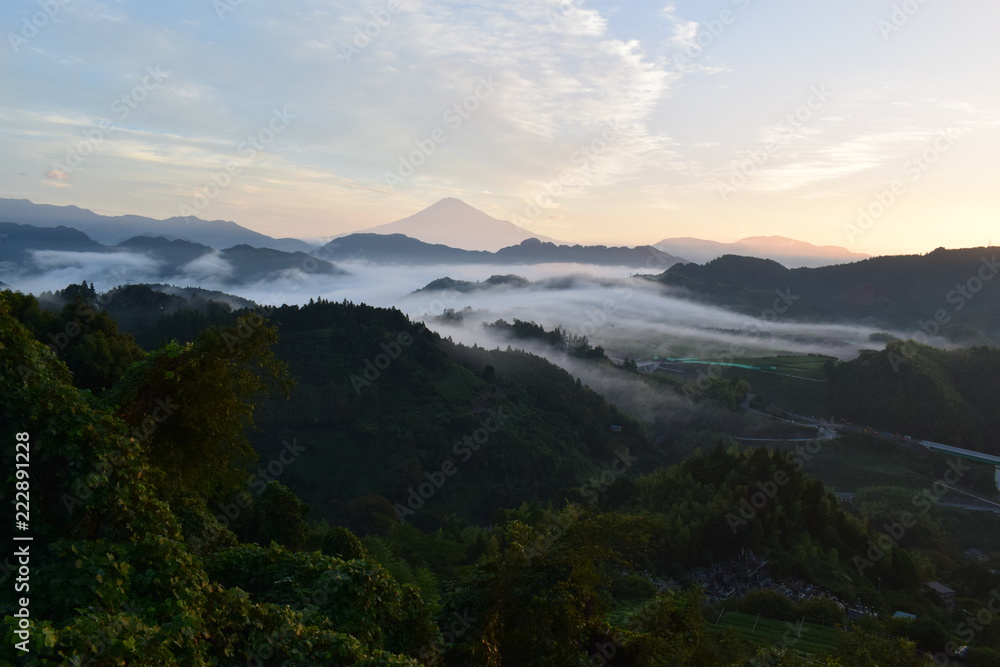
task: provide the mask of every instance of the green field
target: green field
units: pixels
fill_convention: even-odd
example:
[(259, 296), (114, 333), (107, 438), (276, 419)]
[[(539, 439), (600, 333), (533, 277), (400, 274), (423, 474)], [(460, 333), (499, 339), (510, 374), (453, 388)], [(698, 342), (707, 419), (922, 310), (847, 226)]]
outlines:
[(733, 363), (764, 367), (773, 372), (817, 380), (826, 380), (825, 364), (834, 358), (821, 355), (785, 355), (779, 356), (744, 358), (731, 359)]
[(763, 618), (758, 619), (755, 615), (726, 611), (715, 627), (732, 629), (736, 635), (758, 644), (767, 645), (780, 643), (794, 651), (809, 654), (815, 654), (834, 650), (836, 643), (836, 637), (834, 629), (828, 626), (806, 622), (802, 624), (800, 633), (798, 624)]
[(760, 367), (764, 370), (725, 367), (723, 376), (748, 381), (752, 393), (766, 398), (782, 408), (800, 414), (822, 417), (830, 415), (830, 391), (824, 365), (833, 358), (819, 355), (790, 355), (786, 356), (729, 359), (732, 363)]

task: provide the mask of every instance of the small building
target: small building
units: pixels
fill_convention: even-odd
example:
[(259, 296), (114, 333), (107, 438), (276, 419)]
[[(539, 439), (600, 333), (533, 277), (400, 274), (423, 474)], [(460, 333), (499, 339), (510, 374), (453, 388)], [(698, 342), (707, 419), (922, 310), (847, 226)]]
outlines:
[(610, 431), (614, 433), (619, 433), (623, 430), (622, 426), (618, 425), (611, 425), (610, 427)]
[(912, 620), (917, 618), (916, 615), (900, 611), (896, 611), (893, 615), (893, 618), (909, 619)]
[(834, 494), (838, 499), (842, 503), (849, 504), (853, 504), (853, 501), (856, 494), (852, 493), (844, 492), (834, 492)]
[(972, 561), (985, 562), (989, 562), (989, 557), (982, 551), (977, 548), (970, 548), (964, 552), (967, 558)]
[(926, 590), (936, 593), (942, 600), (945, 604), (947, 609), (950, 611), (954, 609), (956, 591), (945, 585), (939, 582), (928, 582), (922, 587)]

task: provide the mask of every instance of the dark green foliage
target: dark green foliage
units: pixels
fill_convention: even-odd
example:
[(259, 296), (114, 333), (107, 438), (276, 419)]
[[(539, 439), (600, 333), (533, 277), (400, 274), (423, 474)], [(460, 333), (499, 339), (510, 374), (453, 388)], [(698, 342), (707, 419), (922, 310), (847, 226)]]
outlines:
[[(11, 305), (20, 302), (8, 292), (0, 293), (0, 381), (0, 438), (11, 444), (17, 431), (30, 434), (32, 529), (36, 537), (31, 560), (31, 611), (36, 622), (26, 665), (63, 665), (84, 657), (91, 665), (206, 665), (244, 663), (263, 652), (285, 664), (376, 665), (414, 665), (410, 660), (386, 654), (365, 640), (403, 647), (433, 635), (417, 595), (394, 587), (373, 563), (350, 561), (357, 607), (342, 606), (334, 613), (361, 620), (389, 613), (402, 621), (380, 636), (374, 627), (358, 627), (363, 640), (338, 632), (331, 617), (310, 608), (300, 611), (248, 600), (245, 594), (212, 581), (186, 543), (182, 530), (198, 531), (209, 522), (203, 510), (189, 507), (191, 494), (181, 487), (174, 495), (181, 521), (158, 496), (165, 475), (150, 464), (146, 451), (127, 435), (126, 425), (84, 393), (70, 385), (70, 372), (11, 315)], [(3, 469), (10, 471), (0, 491), (5, 506), (13, 502), (14, 447), (2, 448)], [(2, 587), (0, 605), (13, 609), (13, 586)], [(356, 593), (369, 583), (384, 593), (369, 597)], [(6, 617), (5, 645), (14, 645), (11, 618)]]
[(801, 616), (811, 620), (824, 621), (831, 624), (843, 624), (845, 620), (845, 610), (836, 602), (826, 597), (816, 597), (801, 601), (798, 605), (798, 609)]
[(860, 631), (842, 631), (838, 632), (838, 656), (842, 665), (877, 665), (881, 667), (917, 667), (930, 664), (917, 654), (913, 643), (899, 638), (882, 636)]
[(363, 537), (370, 534), (387, 532), (393, 524), (398, 522), (399, 518), (392, 504), (383, 496), (375, 494), (370, 494), (352, 500), (348, 506), (347, 515), (348, 527), (356, 534)]
[(346, 528), (339, 526), (329, 526), (320, 533), (320, 551), (325, 554), (347, 560), (366, 558), (367, 554), (361, 542), (356, 535)]
[(624, 628), (614, 632), (621, 650), (614, 655), (618, 660), (611, 664), (633, 665), (637, 667), (659, 667), (667, 655), (673, 664), (698, 665), (725, 665), (744, 664), (749, 656), (747, 649), (731, 636), (711, 632), (702, 614), (700, 597), (696, 591), (686, 593), (668, 592), (639, 607), (631, 617)]
[(905, 632), (905, 636), (914, 642), (919, 650), (934, 653), (942, 650), (950, 641), (950, 635), (941, 624), (932, 618), (926, 617), (920, 617), (910, 623)]
[(969, 651), (967, 658), (973, 667), (1000, 667), (1000, 649), (972, 646)]
[(242, 542), (250, 542), (265, 546), (273, 542), (293, 550), (304, 548), (309, 537), (309, 529), (306, 518), (310, 509), (293, 492), (279, 482), (273, 481), (267, 484), (264, 490), (248, 509), (240, 514), (235, 524), (235, 529)]
[(609, 629), (603, 619), (609, 601), (605, 594), (610, 584), (609, 570), (626, 564), (648, 537), (648, 522), (638, 518), (608, 514), (593, 515), (572, 506), (560, 513), (551, 515), (536, 529), (517, 522), (509, 523), (502, 532), (500, 553), (476, 568), (450, 600), (449, 609), (473, 620), (471, 631), (448, 653), (448, 665), (572, 665), (588, 659), (590, 650), (589, 642), (592, 637), (606, 636)]
[[(914, 489), (883, 486), (859, 491), (849, 509), (802, 471), (803, 463), (793, 451), (727, 448), (732, 441), (702, 432), (688, 435), (705, 449), (666, 469), (638, 424), (559, 368), (527, 353), (463, 347), (441, 339), (394, 310), (325, 301), (273, 310), (270, 325), (245, 312), (233, 328), (204, 328), (187, 344), (169, 343), (140, 358), (98, 398), (73, 385), (84, 380), (35, 337), (64, 315), (41, 310), (30, 297), (0, 293), (0, 437), (10, 443), (18, 430), (32, 434), (32, 504), (37, 541), (32, 563), (33, 654), (25, 664), (156, 665), (278, 664), (291, 665), (551, 665), (920, 665), (913, 643), (935, 652), (957, 643), (967, 612), (951, 614), (917, 586), (932, 577), (959, 590), (958, 606), (976, 613), (1000, 585), (990, 567), (967, 562), (960, 550), (974, 544), (994, 553), (997, 519), (931, 505), (883, 556), (860, 573), (854, 562), (901, 512), (914, 507)], [(837, 602), (820, 597), (794, 602), (772, 592), (757, 590), (738, 604), (769, 631), (718, 620), (722, 602), (709, 612), (697, 588), (666, 590), (671, 576), (688, 585), (691, 568), (729, 561), (747, 548), (765, 559), (774, 578), (795, 575), (842, 597), (876, 606), (884, 618), (867, 617), (843, 633), (812, 625), (813, 636), (791, 646), (773, 642), (786, 619), (842, 624), (845, 616)], [(292, 403), (262, 394), (276, 388), (264, 378), (284, 378), (272, 344), (300, 382)], [(991, 664), (999, 632), (990, 625), (975, 633), (971, 664)], [(963, 401), (970, 377), (986, 384), (989, 375), (969, 368), (956, 376), (951, 358), (939, 364)], [(503, 422), (465, 459), (454, 444), (501, 416)], [(402, 513), (408, 490), (441, 478), (418, 511)], [(299, 491), (316, 511), (365, 535), (363, 542), (345, 526), (311, 523)], [(254, 436), (260, 464), (244, 440), (257, 402), (263, 431)], [(87, 301), (96, 297), (86, 283), (59, 296)], [(733, 402), (740, 386), (720, 384), (716, 401)], [(896, 608), (919, 614), (918, 621), (882, 620)], [(178, 408), (147, 423), (160, 397)], [(119, 346), (108, 351), (124, 368), (129, 350)], [(0, 453), (5, 470), (13, 470), (12, 447)], [(12, 477), (9, 473), (0, 500), (12, 502)], [(11, 606), (12, 587), (2, 587), (0, 605)], [(923, 464), (934, 472), (941, 464), (934, 456)], [(451, 458), (458, 472), (442, 473)]]
[(909, 341), (890, 342), (882, 352), (864, 352), (855, 360), (837, 365), (832, 371), (833, 407), (838, 414), (859, 422), (922, 439), (997, 454), (1000, 450), (994, 434), (1000, 431), (1000, 411), (996, 410), (995, 398), (1000, 392), (1000, 348), (976, 347), (944, 351)]
[(734, 411), (740, 407), (750, 388), (749, 384), (744, 380), (738, 380), (718, 378), (712, 378), (708, 382), (703, 395), (706, 397), (727, 408)]
[(491, 324), (484, 323), (484, 327), (513, 340), (536, 341), (563, 350), (576, 357), (586, 359), (606, 359), (603, 348), (591, 346), (586, 336), (572, 334), (559, 327), (549, 331), (536, 323), (523, 321), (515, 318), (511, 324), (500, 318)]
[(189, 551), (195, 556), (204, 556), (225, 548), (237, 545), (237, 537), (230, 529), (209, 512), (203, 499), (195, 496), (185, 496), (173, 499), (170, 503), (171, 509), (179, 521)]
[(278, 334), (259, 316), (247, 315), (233, 328), (210, 328), (202, 331), (194, 342), (186, 345), (171, 343), (150, 354), (139, 363), (132, 366), (116, 387), (103, 398), (129, 427), (132, 435), (147, 451), (154, 466), (165, 472), (166, 478), (160, 489), (165, 497), (173, 497), (182, 490), (207, 498), (221, 498), (241, 488), (247, 479), (244, 467), (255, 458), (246, 437), (247, 428), (252, 427), (256, 400), (269, 389), (268, 381), (287, 387), (286, 373), (270, 350)]
[(242, 545), (216, 553), (206, 560), (206, 570), (211, 578), (226, 586), (247, 591), (253, 601), (270, 603), (302, 610), (304, 618), (313, 621), (328, 620), (336, 630), (353, 636), (368, 646), (395, 652), (411, 654), (435, 638), (436, 631), (427, 609), (421, 605), (419, 597), (412, 588), (398, 585), (380, 566), (364, 560), (343, 560), (317, 553), (292, 552), (275, 545), (266, 548), (254, 545)]
[(33, 332), (35, 337), (50, 348), (72, 371), (75, 386), (99, 393), (112, 385), (124, 372), (127, 367), (144, 356), (143, 350), (129, 334), (121, 333), (115, 320), (100, 310), (94, 290), (84, 282), (83, 285), (72, 285), (54, 295), (55, 299), (66, 303), (57, 314), (40, 309), (38, 301), (33, 296), (10, 293), (8, 298), (13, 315)]
[[(996, 281), (984, 282), (982, 292), (972, 295), (966, 288), (967, 282), (985, 268), (996, 275), (996, 247), (947, 250), (942, 249), (923, 255), (882, 256), (850, 263), (814, 268), (787, 269), (772, 260), (726, 255), (703, 265), (677, 264), (653, 279), (672, 286), (684, 288), (707, 300), (757, 316), (772, 308), (779, 291), (792, 301), (783, 317), (798, 320), (855, 322), (866, 321), (885, 328), (912, 330), (917, 327), (933, 335), (937, 333), (965, 342), (981, 343), (1000, 340), (1000, 323), (996, 315)], [(940, 326), (935, 320), (939, 311), (946, 318)]]
[[(282, 441), (295, 439), (306, 450), (280, 477), (320, 516), (366, 534), (379, 529), (358, 512), (357, 499), (374, 494), (387, 499), (398, 517), (432, 530), (449, 513), (488, 525), (498, 509), (541, 498), (551, 498), (603, 472), (623, 449), (640, 458), (636, 468), (651, 469), (659, 460), (642, 427), (559, 367), (528, 353), (462, 347), (442, 339), (396, 310), (320, 300), (306, 306), (276, 308), (269, 316), (281, 334), (275, 350), (297, 382), (290, 401), (270, 401), (263, 407), (259, 421), (263, 429), (251, 439), (264, 462), (279, 456)], [(425, 499), (417, 492), (449, 463), (454, 467), (444, 483)], [(610, 425), (624, 425), (623, 433), (611, 433)]]
[(751, 592), (744, 596), (737, 604), (737, 609), (743, 613), (752, 614), (759, 614), (766, 618), (788, 621), (798, 621), (801, 616), (796, 605), (786, 597), (777, 592), (765, 589)]
[[(791, 452), (728, 449), (718, 445), (708, 454), (695, 454), (678, 466), (663, 468), (636, 480), (629, 494), (611, 509), (651, 513), (657, 520), (651, 566), (664, 573), (676, 575), (700, 563), (724, 562), (737, 555), (741, 549), (751, 549), (767, 556), (778, 572), (794, 573), (853, 595), (853, 585), (863, 585), (850, 561), (852, 555), (865, 552), (867, 528), (861, 521), (845, 513), (838, 502), (820, 483), (801, 472), (800, 464)], [(832, 574), (838, 570), (847, 573), (848, 578)]]
[(112, 315), (123, 329), (133, 334), (148, 350), (174, 339), (184, 343), (190, 342), (207, 326), (233, 326), (236, 321), (235, 308), (253, 308), (253, 303), (247, 300), (222, 293), (198, 288), (179, 288), (163, 285), (125, 285), (112, 290), (102, 296), (101, 301), (108, 313)]

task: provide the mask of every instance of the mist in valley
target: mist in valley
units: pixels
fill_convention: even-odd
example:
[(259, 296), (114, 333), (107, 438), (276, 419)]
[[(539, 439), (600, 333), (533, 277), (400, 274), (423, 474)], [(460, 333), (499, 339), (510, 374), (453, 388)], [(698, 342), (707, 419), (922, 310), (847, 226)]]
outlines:
[[(739, 358), (783, 353), (828, 355), (843, 360), (854, 358), (861, 349), (879, 349), (884, 345), (869, 338), (873, 333), (884, 332), (899, 338), (913, 337), (917, 332), (868, 325), (809, 321), (796, 310), (798, 296), (787, 290), (776, 290), (772, 308), (748, 314), (700, 302), (683, 290), (670, 288), (640, 276), (635, 268), (564, 264), (493, 266), (472, 265), (390, 266), (358, 262), (337, 264), (346, 274), (326, 275), (314, 272), (308, 263), (255, 282), (233, 282), (234, 267), (216, 252), (199, 257), (165, 279), (157, 264), (141, 253), (82, 253), (46, 251), (35, 255), (36, 272), (7, 279), (15, 289), (36, 294), (86, 280), (101, 293), (125, 284), (156, 283), (216, 290), (249, 299), (260, 305), (302, 304), (317, 298), (399, 308), (412, 319), (426, 322), (428, 327), (465, 344), (489, 347), (506, 344), (481, 326), (499, 319), (533, 321), (550, 330), (558, 327), (575, 336), (585, 336), (592, 346), (602, 346), (610, 357), (643, 360), (674, 358)], [(433, 281), (447, 277), (457, 281), (484, 281), (495, 275), (517, 275), (529, 281), (527, 286), (486, 285), (470, 291), (421, 289)], [(930, 339), (931, 344), (950, 347), (945, 339)]]
[[(451, 341), (470, 346), (523, 349), (557, 364), (649, 427), (654, 440), (664, 443), (702, 426), (726, 432), (748, 432), (748, 418), (682, 393), (669, 384), (577, 358), (565, 351), (533, 340), (514, 339), (484, 325), (503, 319), (535, 322), (549, 330), (560, 328), (573, 338), (585, 337), (591, 346), (601, 346), (612, 361), (693, 358), (722, 362), (778, 354), (820, 354), (846, 360), (856, 357), (860, 350), (883, 347), (869, 336), (884, 329), (869, 326), (806, 321), (796, 310), (796, 294), (776, 291), (773, 308), (759, 313), (740, 313), (696, 301), (691, 295), (636, 274), (636, 268), (565, 264), (509, 265), (386, 266), (364, 262), (338, 263), (344, 274), (324, 275), (311, 272), (308, 264), (257, 282), (233, 283), (233, 267), (215, 252), (187, 264), (171, 285), (217, 290), (248, 299), (264, 307), (306, 303), (317, 298), (397, 308)], [(159, 281), (159, 267), (139, 253), (65, 253), (36, 257), (36, 266), (48, 260), (53, 266), (18, 285), (25, 291), (55, 290), (84, 279), (102, 292), (122, 284)], [(516, 275), (529, 283), (465, 286), (461, 289), (422, 289), (440, 278), (477, 283), (498, 275)], [(707, 378), (714, 367), (700, 366), (687, 380)], [(887, 331), (902, 339), (914, 332)]]

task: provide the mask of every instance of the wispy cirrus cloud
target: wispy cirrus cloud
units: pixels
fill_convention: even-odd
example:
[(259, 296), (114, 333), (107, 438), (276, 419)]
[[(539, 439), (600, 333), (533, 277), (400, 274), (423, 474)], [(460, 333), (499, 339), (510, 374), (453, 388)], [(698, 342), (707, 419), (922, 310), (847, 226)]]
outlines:
[[(76, 204), (107, 213), (170, 217), (226, 163), (247, 157), (240, 146), (285, 106), (297, 118), (231, 180), (203, 215), (230, 219), (272, 235), (323, 236), (370, 227), (409, 215), (442, 197), (458, 196), (500, 218), (512, 219), (568, 168), (588, 167), (535, 217), (538, 233), (587, 242), (646, 243), (699, 226), (707, 237), (730, 239), (747, 226), (784, 235), (822, 234), (820, 226), (804, 230), (800, 220), (826, 216), (830, 201), (864, 197), (913, 147), (903, 135), (969, 121), (970, 142), (992, 156), (1000, 149), (1000, 133), (980, 115), (997, 118), (1000, 98), (990, 85), (996, 64), (986, 45), (1000, 6), (930, 5), (887, 43), (879, 34), (869, 2), (846, 0), (835, 14), (816, 3), (672, 0), (646, 4), (607, 0), (439, 1), (399, 0), (398, 9), (384, 0), (290, 0), (279, 6), (259, 0), (217, 3), (204, 0), (146, 3), (77, 0), (60, 4), (60, 12), (18, 52), (9, 52), (0, 75), (0, 151), (10, 170), (0, 170), (0, 194), (58, 204)], [(838, 100), (758, 170), (745, 191), (755, 193), (754, 206), (724, 207), (713, 189), (745, 152), (766, 140), (766, 131), (809, 86), (824, 80), (838, 88)], [(995, 163), (959, 148), (933, 176), (962, 184), (963, 193), (914, 189), (909, 200), (922, 211), (954, 211), (956, 202), (967, 206), (973, 221), (960, 226), (972, 238), (995, 218)], [(104, 118), (116, 128), (72, 171), (53, 165)], [(446, 135), (405, 182), (388, 188), (385, 176), (440, 128)], [(39, 9), (36, 0), (10, 0), (0, 8), (0, 24), (15, 27)], [(455, 126), (446, 114), (473, 95), (483, 76), (497, 87)], [(596, 154), (582, 155), (611, 120), (625, 129)], [(152, 87), (140, 90), (150, 67), (161, 73)], [(841, 224), (831, 221), (820, 242), (831, 242)]]

